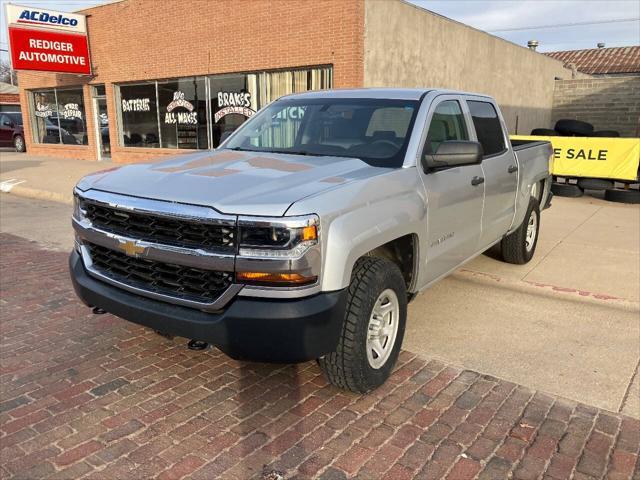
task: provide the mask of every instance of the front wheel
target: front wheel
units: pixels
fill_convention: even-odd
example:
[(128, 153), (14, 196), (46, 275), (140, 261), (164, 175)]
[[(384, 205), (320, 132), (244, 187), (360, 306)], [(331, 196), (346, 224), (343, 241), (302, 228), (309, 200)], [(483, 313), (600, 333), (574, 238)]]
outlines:
[(501, 250), (504, 261), (513, 264), (524, 264), (530, 261), (534, 254), (537, 244), (540, 221), (539, 203), (535, 198), (531, 198), (529, 204), (524, 220), (517, 230), (503, 238), (501, 242)]
[(396, 265), (389, 260), (373, 257), (363, 257), (356, 262), (348, 291), (347, 307), (342, 331), (336, 351), (322, 357), (317, 361), (332, 385), (358, 393), (364, 393), (374, 389), (383, 384), (391, 374), (399, 354), (404, 334), (407, 312), (407, 296), (405, 283), (402, 274)]

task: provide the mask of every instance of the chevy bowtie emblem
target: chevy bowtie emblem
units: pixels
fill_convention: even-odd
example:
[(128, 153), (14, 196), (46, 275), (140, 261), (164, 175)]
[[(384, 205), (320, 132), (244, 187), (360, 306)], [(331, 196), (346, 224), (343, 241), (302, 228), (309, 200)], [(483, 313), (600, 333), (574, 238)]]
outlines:
[(145, 251), (145, 247), (141, 246), (135, 241), (131, 240), (121, 241), (119, 244), (119, 248), (123, 251), (129, 256), (137, 256)]

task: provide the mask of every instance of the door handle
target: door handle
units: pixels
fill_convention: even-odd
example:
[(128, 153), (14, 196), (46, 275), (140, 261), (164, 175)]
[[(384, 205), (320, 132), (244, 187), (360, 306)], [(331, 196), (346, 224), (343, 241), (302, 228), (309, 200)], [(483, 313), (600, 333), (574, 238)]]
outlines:
[(508, 173), (513, 173), (518, 171), (518, 167), (515, 165), (510, 165), (508, 168)]
[(476, 186), (481, 184), (484, 183), (485, 179), (484, 177), (475, 176), (471, 181), (471, 185)]

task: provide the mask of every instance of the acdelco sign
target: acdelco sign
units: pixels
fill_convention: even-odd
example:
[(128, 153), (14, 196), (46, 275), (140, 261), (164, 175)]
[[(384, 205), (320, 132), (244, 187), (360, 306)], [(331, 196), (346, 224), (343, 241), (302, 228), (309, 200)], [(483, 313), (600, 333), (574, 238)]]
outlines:
[(27, 28), (32, 27), (40, 27), (49, 29), (62, 30), (68, 32), (86, 34), (86, 23), (85, 16), (80, 14), (52, 11), (38, 8), (26, 7), (9, 4), (7, 6), (7, 15), (8, 25), (23, 26)]
[(85, 16), (81, 14), (58, 12), (8, 4), (7, 9), (8, 30), (12, 64), (14, 69), (19, 70), (44, 71), (51, 72), (81, 74), (91, 74), (91, 69)]
[(59, 25), (78, 26), (78, 20), (74, 18), (71, 18), (62, 14), (57, 15), (51, 15), (45, 12), (40, 12), (36, 10), (32, 10), (24, 9), (20, 15), (16, 23), (22, 23), (46, 25), (50, 24), (55, 25)]

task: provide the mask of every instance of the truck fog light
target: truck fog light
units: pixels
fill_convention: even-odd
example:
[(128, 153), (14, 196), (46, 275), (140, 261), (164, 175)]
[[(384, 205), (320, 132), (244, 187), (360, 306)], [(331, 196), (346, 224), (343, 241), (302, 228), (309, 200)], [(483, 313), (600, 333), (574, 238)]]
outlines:
[(318, 276), (305, 276), (298, 273), (281, 273), (259, 272), (236, 272), (236, 281), (240, 283), (263, 286), (299, 286), (308, 285), (316, 282)]

